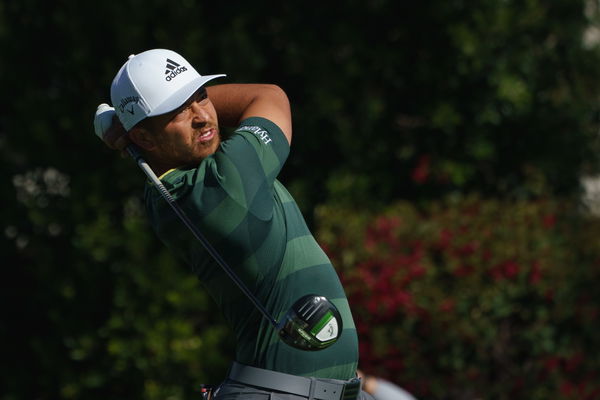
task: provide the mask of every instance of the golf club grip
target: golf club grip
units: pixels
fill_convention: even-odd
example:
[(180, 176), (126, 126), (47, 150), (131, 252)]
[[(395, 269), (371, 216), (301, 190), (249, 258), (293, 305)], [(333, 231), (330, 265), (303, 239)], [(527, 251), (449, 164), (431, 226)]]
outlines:
[(153, 183), (173, 210), (181, 220), (208, 252), (224, 271), (236, 284), (254, 305), (273, 326), (277, 328), (278, 324), (276, 320), (270, 315), (266, 309), (229, 266), (208, 240), (193, 223), (169, 192), (146, 162), (138, 148), (131, 143), (126, 149), (130, 155)]

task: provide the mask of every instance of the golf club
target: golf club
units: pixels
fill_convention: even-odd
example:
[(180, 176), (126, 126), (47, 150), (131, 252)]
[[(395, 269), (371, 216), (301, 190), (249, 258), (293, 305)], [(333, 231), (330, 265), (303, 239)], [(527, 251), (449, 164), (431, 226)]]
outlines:
[[(309, 294), (298, 299), (286, 313), (280, 322), (273, 318), (255, 295), (248, 288), (190, 219), (158, 178), (135, 145), (131, 144), (125, 149), (152, 182), (175, 213), (223, 270), (241, 290), (263, 316), (277, 331), (282, 341), (291, 346), (303, 350), (319, 350), (327, 348), (337, 341), (341, 335), (343, 328), (342, 320), (339, 312), (333, 303), (323, 296)], [(114, 113), (114, 109), (106, 104), (101, 104), (96, 111), (95, 126), (96, 135), (102, 139), (103, 132), (110, 127)]]

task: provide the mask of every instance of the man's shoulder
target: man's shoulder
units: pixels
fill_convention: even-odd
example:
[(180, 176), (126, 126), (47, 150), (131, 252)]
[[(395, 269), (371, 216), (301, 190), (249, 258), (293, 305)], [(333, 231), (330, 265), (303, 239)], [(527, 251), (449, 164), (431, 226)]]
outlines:
[[(175, 168), (168, 171), (161, 175), (159, 179), (171, 196), (176, 200), (184, 195), (190, 188), (190, 184), (192, 181), (195, 185), (198, 180), (193, 177), (198, 174), (197, 167), (191, 167), (189, 168)], [(159, 189), (150, 181), (146, 181), (144, 188), (144, 195), (147, 208), (154, 206), (158, 202), (163, 205), (167, 205)]]
[(270, 120), (263, 117), (259, 117), (255, 116), (244, 119), (235, 130), (236, 133), (246, 132), (251, 133), (256, 136), (259, 140), (268, 145), (275, 139), (280, 139), (285, 137), (280, 127)]

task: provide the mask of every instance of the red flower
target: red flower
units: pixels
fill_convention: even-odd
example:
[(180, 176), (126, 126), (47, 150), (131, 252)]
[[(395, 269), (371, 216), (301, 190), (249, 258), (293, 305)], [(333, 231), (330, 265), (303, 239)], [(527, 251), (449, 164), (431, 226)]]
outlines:
[(495, 266), (490, 269), (489, 274), (492, 276), (493, 280), (498, 281), (502, 279), (510, 279), (512, 280), (516, 278), (520, 270), (520, 266), (514, 261), (510, 260), (505, 262), (504, 262)]
[(366, 340), (360, 340), (359, 343), (359, 350), (360, 362), (363, 369), (367, 370), (371, 367), (375, 360), (374, 357), (371, 344)]
[(544, 228), (549, 229), (553, 228), (555, 226), (556, 222), (556, 216), (552, 214), (551, 214), (543, 217), (542, 223), (544, 227)]
[(440, 311), (445, 312), (450, 312), (454, 311), (456, 303), (454, 299), (450, 298), (448, 298), (443, 300), (439, 307)]
[(531, 271), (529, 277), (529, 283), (533, 285), (537, 284), (541, 279), (542, 276), (541, 272), (540, 263), (537, 261), (535, 261), (532, 266)]
[(568, 381), (564, 381), (560, 386), (560, 392), (565, 396), (571, 396), (571, 394), (575, 391), (576, 387), (574, 384)]
[(394, 357), (389, 357), (391, 358), (386, 358), (383, 362), (387, 371), (392, 372), (392, 377), (395, 373), (396, 374), (404, 369), (404, 364), (401, 359)]
[(421, 277), (421, 276), (425, 275), (426, 271), (426, 270), (423, 266), (419, 265), (413, 265), (410, 269), (410, 276), (412, 279)]
[(479, 247), (479, 242), (475, 241), (470, 241), (470, 242), (461, 247), (457, 249), (456, 253), (460, 256), (468, 256), (474, 254), (475, 252)]
[(512, 261), (509, 261), (504, 264), (503, 269), (504, 276), (508, 279), (512, 279), (516, 278), (519, 272), (520, 267), (519, 266), (516, 262)]
[(394, 297), (395, 303), (400, 306), (405, 307), (412, 305), (412, 294), (406, 291), (400, 290), (398, 291), (397, 291)]
[(439, 235), (439, 240), (438, 238), (437, 246), (440, 250), (444, 250), (449, 246), (454, 235), (453, 234), (450, 230), (446, 229), (442, 229), (442, 230)]
[(484, 261), (488, 261), (492, 259), (492, 252), (488, 249), (487, 249), (483, 251), (482, 258)]
[(543, 363), (544, 364), (544, 368), (547, 372), (551, 372), (557, 370), (560, 365), (561, 361), (559, 357), (554, 356), (550, 356), (545, 359)]
[(365, 246), (371, 250), (375, 249), (381, 243), (391, 245), (394, 249), (397, 245), (397, 240), (395, 232), (401, 224), (401, 219), (396, 216), (392, 217), (380, 217), (375, 220), (375, 222), (366, 229), (365, 238)]
[(583, 361), (584, 357), (582, 353), (577, 353), (572, 356), (566, 360), (565, 366), (565, 370), (568, 372), (572, 372), (577, 369), (577, 367), (581, 365)]
[(426, 181), (429, 176), (430, 172), (430, 155), (423, 155), (418, 159), (416, 167), (413, 170), (411, 176), (414, 182), (418, 184), (422, 184)]
[(474, 267), (466, 265), (462, 265), (453, 271), (452, 272), (454, 276), (461, 277), (467, 276), (472, 274), (474, 270)]

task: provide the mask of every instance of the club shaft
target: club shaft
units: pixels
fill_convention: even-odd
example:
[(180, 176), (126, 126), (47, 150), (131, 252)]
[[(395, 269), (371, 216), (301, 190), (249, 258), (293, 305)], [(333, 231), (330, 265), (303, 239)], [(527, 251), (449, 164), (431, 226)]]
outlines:
[(258, 299), (248, 288), (216, 250), (212, 245), (190, 219), (158, 178), (151, 168), (143, 158), (140, 151), (133, 145), (129, 145), (126, 150), (156, 187), (167, 202), (176, 214), (202, 245), (224, 271), (234, 282), (247, 297), (261, 313), (274, 327), (279, 326), (277, 322), (269, 313)]

